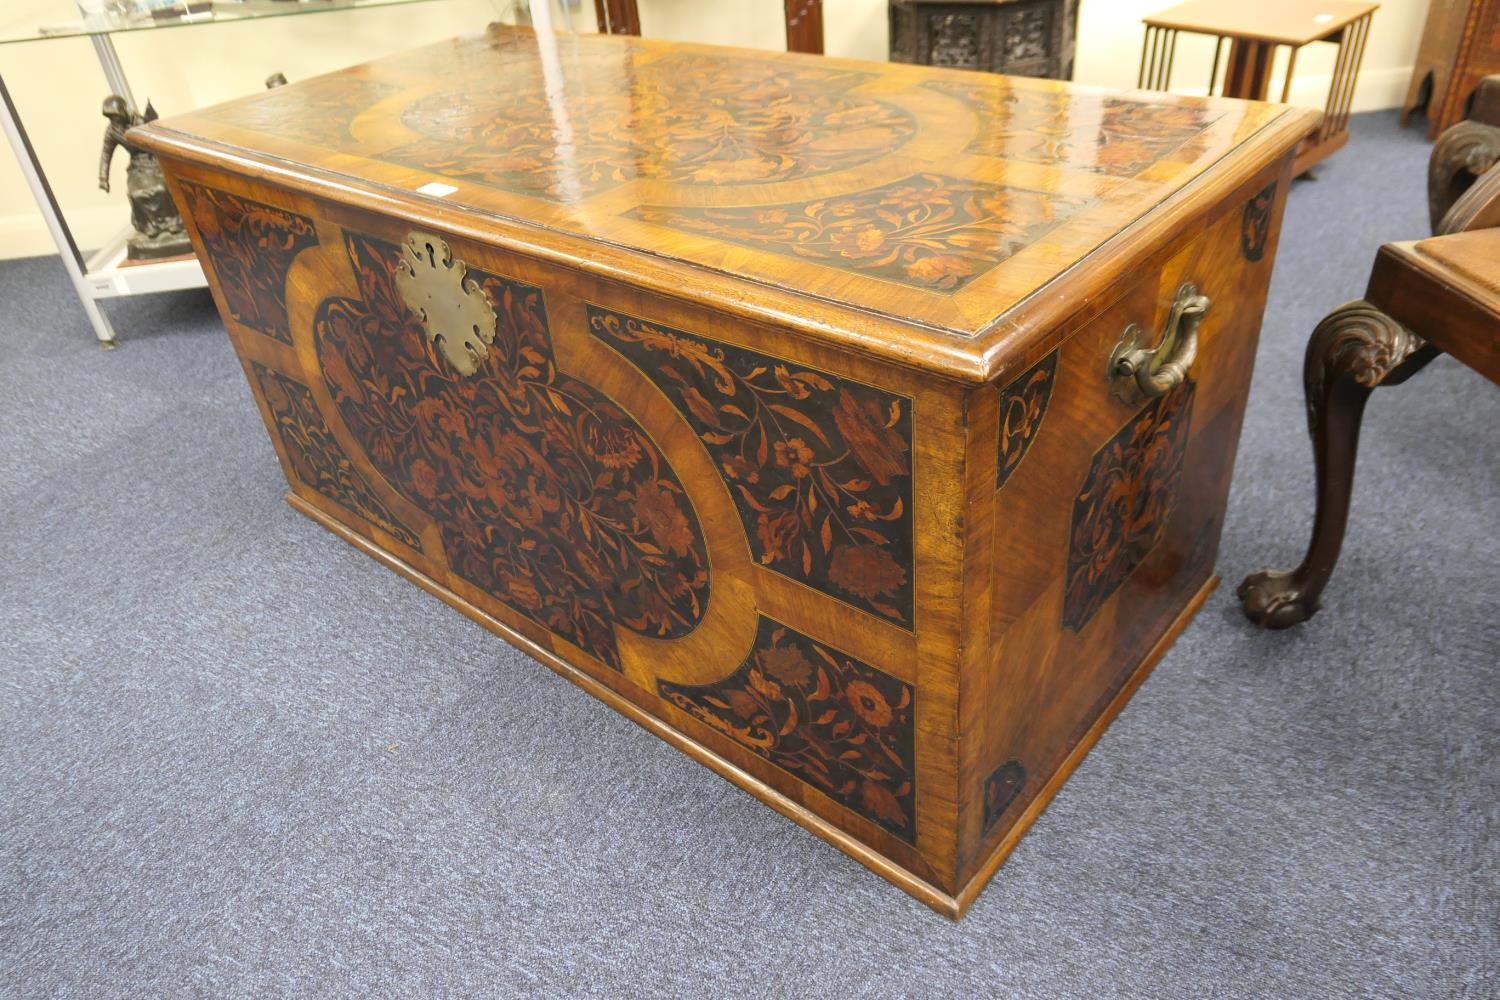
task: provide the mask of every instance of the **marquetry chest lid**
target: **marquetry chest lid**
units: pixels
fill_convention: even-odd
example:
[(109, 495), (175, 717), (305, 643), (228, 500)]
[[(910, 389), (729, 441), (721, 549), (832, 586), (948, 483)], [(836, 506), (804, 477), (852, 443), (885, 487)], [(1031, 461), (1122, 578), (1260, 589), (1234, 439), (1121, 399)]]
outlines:
[(355, 203), (641, 285), (969, 382), (994, 378), (1087, 299), (1172, 235), (1175, 227), (1295, 143), (1317, 119), (1311, 112), (1241, 101), (1099, 91), (1061, 83), (956, 71), (595, 35), (536, 35), (527, 30), (492, 27), (486, 34), (434, 45), (153, 124), (137, 134), (159, 153), (240, 172), (337, 201)]

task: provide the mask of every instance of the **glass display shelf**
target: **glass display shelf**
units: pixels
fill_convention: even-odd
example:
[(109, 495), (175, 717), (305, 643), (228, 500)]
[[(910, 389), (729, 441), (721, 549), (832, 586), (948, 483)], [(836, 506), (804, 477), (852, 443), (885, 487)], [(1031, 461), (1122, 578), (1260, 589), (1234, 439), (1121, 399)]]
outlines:
[[(98, 10), (85, 10), (93, 4), (79, 5), (75, 3), (19, 4), (26, 12), (11, 10), (0, 14), (0, 45), (58, 38), (74, 38), (209, 24), (233, 23), (268, 18), (440, 2), (444, 0), (187, 0), (168, 5), (155, 5), (133, 0), (122, 2), (104, 2)], [(145, 12), (150, 6), (156, 13)]]
[[(160, 29), (244, 22), (258, 19), (376, 9), (453, 1), (447, 0), (177, 0), (172, 6), (151, 0), (0, 0), (0, 46), (65, 38), (88, 38), (112, 94), (120, 96), (130, 110), (137, 106), (112, 41), (113, 35)], [(115, 331), (100, 306), (104, 299), (205, 286), (206, 280), (195, 256), (149, 261), (130, 261), (127, 254), (128, 226), (93, 254), (85, 255), (76, 242), (8, 90), (0, 66), (0, 129), (12, 148), (95, 335), (106, 348), (116, 345)], [(506, 10), (535, 12), (534, 4), (549, 10), (558, 0), (487, 0), (496, 20), (506, 20)], [(560, 0), (562, 15), (552, 22), (571, 30), (570, 8), (578, 0)]]

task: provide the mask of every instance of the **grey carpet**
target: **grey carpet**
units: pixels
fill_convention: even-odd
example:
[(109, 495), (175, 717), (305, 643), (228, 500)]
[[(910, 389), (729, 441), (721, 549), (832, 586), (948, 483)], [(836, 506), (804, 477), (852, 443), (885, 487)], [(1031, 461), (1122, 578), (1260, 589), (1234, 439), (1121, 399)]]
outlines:
[(1498, 660), (1500, 656), (1500, 392), (1447, 358), (1371, 403), (1349, 542), (1323, 612), (1308, 628), (1267, 635), (1243, 621), (1231, 592), (1246, 570), (1295, 562), (1307, 531), (1312, 485), (1298, 374), (1305, 335), (1328, 309), (1361, 293), (1378, 243), (1423, 234), (1425, 142), (1385, 113), (1354, 118), (1352, 144), (1292, 193), (1220, 561), (1225, 582), (959, 925), (951, 924), (289, 509), (271, 448), (205, 293), (179, 294), (112, 306), (126, 346), (110, 354), (94, 347), (55, 258), (0, 264), (0, 980), (9, 997), (863, 996), (880, 997), (1495, 997), (1500, 973)]

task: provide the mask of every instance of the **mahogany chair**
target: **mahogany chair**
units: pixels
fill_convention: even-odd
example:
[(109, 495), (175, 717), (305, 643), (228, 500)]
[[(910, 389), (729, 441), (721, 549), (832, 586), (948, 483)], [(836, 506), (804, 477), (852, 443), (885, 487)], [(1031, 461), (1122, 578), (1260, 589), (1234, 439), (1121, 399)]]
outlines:
[[(787, 43), (787, 51), (823, 54), (823, 31), (822, 0), (783, 0)], [(641, 31), (637, 0), (593, 0), (600, 32), (617, 34), (640, 35)]]
[(1307, 347), (1304, 370), (1307, 417), (1314, 448), (1317, 480), (1316, 507), (1311, 542), (1301, 565), (1290, 571), (1267, 570), (1249, 575), (1237, 590), (1247, 616), (1262, 627), (1283, 628), (1305, 621), (1318, 610), (1320, 596), (1335, 568), (1346, 528), (1361, 419), (1367, 399), (1375, 388), (1403, 383), (1441, 353), (1447, 353), (1500, 386), (1500, 170), (1490, 170), (1500, 158), (1500, 75), (1481, 83), (1472, 118), (1447, 129), (1435, 145), (1429, 168), (1429, 208), (1436, 236), (1425, 240), (1385, 244), (1378, 251), (1365, 296), (1330, 313), (1314, 330)]

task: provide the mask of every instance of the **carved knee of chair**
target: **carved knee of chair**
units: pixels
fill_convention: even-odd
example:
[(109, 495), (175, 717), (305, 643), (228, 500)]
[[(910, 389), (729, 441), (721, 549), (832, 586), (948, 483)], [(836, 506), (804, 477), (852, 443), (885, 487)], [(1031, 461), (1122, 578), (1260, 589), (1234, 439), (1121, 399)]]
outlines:
[(1476, 90), (1472, 117), (1444, 131), (1435, 143), (1429, 163), (1428, 190), (1430, 220), (1435, 234), (1451, 232), (1445, 217), (1463, 194), (1500, 159), (1500, 75), (1485, 77)]

